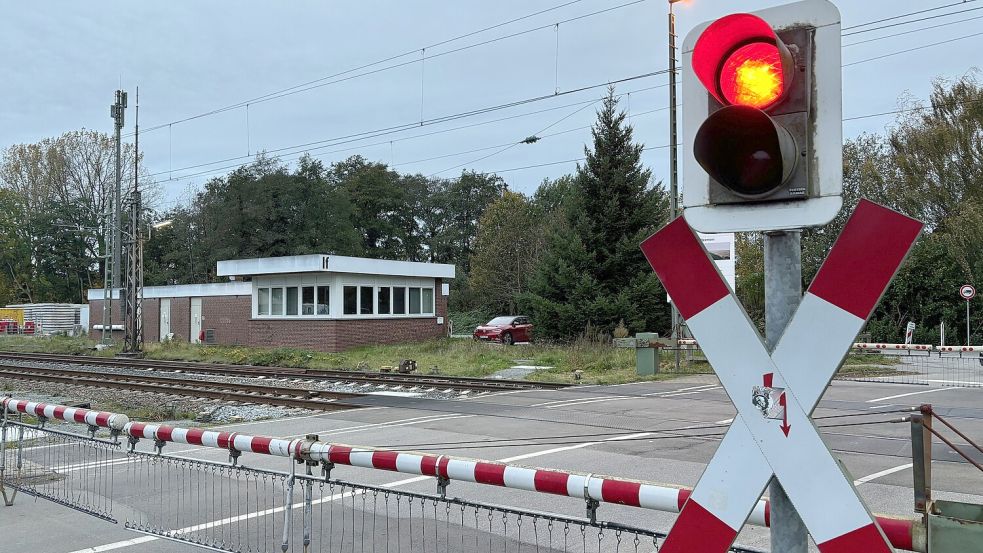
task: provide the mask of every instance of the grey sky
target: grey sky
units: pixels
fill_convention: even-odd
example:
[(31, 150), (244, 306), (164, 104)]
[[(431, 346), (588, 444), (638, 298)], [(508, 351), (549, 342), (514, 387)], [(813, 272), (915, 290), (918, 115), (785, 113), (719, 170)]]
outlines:
[[(2, 25), (0, 146), (28, 142), (82, 127), (111, 132), (109, 105), (120, 82), (130, 94), (126, 131), (133, 131), (135, 86), (140, 85), (141, 125), (144, 129), (249, 99), (565, 3), (572, 0), (338, 1), (85, 2), (57, 0), (6, 5)], [(665, 0), (645, 0), (629, 7), (427, 60), (422, 72), (423, 116), (425, 120), (613, 80), (667, 68)], [(194, 173), (224, 174), (226, 166), (248, 158), (182, 171), (169, 170), (419, 121), (421, 116), (421, 64), (412, 64), (250, 106), (241, 108), (140, 134), (148, 168), (164, 186), (164, 208), (187, 199), (188, 190), (205, 182), (209, 175), (179, 178)], [(395, 165), (399, 171), (430, 174), (498, 152), (488, 149), (421, 162), (413, 161), (516, 142), (553, 124), (544, 134), (567, 131), (531, 145), (520, 145), (467, 166), (480, 171), (495, 171), (580, 158), (596, 106), (577, 104), (603, 95), (601, 88), (314, 151), (326, 164), (356, 153)], [(983, 35), (843, 69), (845, 118), (895, 109), (902, 93), (925, 99), (935, 76), (958, 77), (978, 64)], [(844, 44), (936, 24), (961, 21), (951, 25), (843, 48), (845, 63), (979, 32), (982, 10), (846, 37)], [(630, 92), (630, 110), (638, 138), (650, 147), (667, 144), (667, 111), (642, 114), (668, 105), (666, 88), (667, 76), (661, 75), (617, 85), (618, 92)], [(427, 58), (446, 51), (623, 4), (631, 0), (581, 0), (563, 8), (426, 51)], [(844, 26), (957, 2), (952, 0), (840, 0)], [(750, 11), (783, 3), (779, 1), (693, 0), (676, 6), (680, 38), (695, 24), (734, 11)], [(542, 179), (571, 172), (574, 162), (501, 173), (515, 190), (531, 193)], [(892, 116), (844, 122), (844, 137), (883, 130)], [(657, 179), (666, 179), (667, 150), (654, 148), (644, 154)], [(547, 112), (415, 139), (404, 138), (549, 108)], [(923, 16), (983, 7), (983, 2), (973, 0)], [(419, 52), (377, 67), (413, 61)], [(440, 173), (451, 177), (460, 168)]]

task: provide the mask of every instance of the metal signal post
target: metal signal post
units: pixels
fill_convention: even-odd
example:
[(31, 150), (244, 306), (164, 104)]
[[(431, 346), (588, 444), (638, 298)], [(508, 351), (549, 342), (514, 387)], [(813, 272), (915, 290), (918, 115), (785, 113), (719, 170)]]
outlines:
[[(669, 50), (669, 88), (670, 124), (669, 140), (670, 158), (670, 222), (678, 216), (678, 149), (677, 104), (677, 69), (676, 46), (675, 15), (673, 9), (674, 4), (682, 0), (668, 0), (669, 4), (668, 20)], [(671, 339), (676, 340), (683, 337), (680, 332), (680, 315), (674, 301), (671, 305)], [(679, 371), (680, 359), (680, 353), (679, 348), (675, 346), (675, 369)]]
[(122, 209), (121, 200), (122, 178), (121, 131), (124, 125), (124, 115), (127, 104), (127, 92), (118, 89), (115, 94), (115, 102), (111, 107), (111, 116), (114, 121), (115, 137), (115, 180), (108, 196), (106, 234), (103, 241), (108, 245), (105, 261), (104, 292), (103, 301), (103, 316), (101, 336), (101, 343), (106, 344), (112, 343), (112, 312), (113, 290), (120, 285), (120, 268), (122, 241)]
[(133, 189), (130, 196), (129, 227), (127, 249), (127, 271), (123, 288), (125, 293), (124, 304), (124, 341), (123, 352), (133, 354), (141, 352), (143, 343), (142, 326), (143, 272), (143, 241), (141, 220), (142, 216), (142, 195), (139, 189), (139, 152), (138, 148), (139, 128), (139, 91), (137, 87), (136, 104)]

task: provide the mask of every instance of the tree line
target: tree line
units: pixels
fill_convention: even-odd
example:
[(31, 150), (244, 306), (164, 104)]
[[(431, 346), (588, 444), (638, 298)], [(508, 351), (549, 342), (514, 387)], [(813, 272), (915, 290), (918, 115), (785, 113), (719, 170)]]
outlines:
[[(582, 161), (571, 175), (545, 180), (530, 196), (510, 190), (505, 178), (467, 170), (450, 179), (398, 173), (387, 165), (356, 156), (329, 165), (307, 155), (293, 167), (266, 155), (208, 182), (186, 204), (150, 214), (152, 221), (171, 220), (145, 244), (147, 285), (214, 281), (216, 260), (318, 253), (456, 264), (458, 269), (450, 300), (452, 311), (473, 311), (486, 315), (523, 313), (532, 317), (540, 337), (564, 340), (609, 335), (615, 327), (669, 333), (669, 309), (665, 293), (638, 248), (640, 241), (669, 221), (667, 190), (640, 161), (642, 149), (612, 89), (600, 108)], [(859, 198), (864, 196), (927, 222), (927, 229), (865, 330), (873, 340), (900, 340), (908, 321), (917, 322), (916, 341), (937, 342), (939, 322), (947, 322), (949, 343), (965, 340), (961, 316), (964, 306), (955, 294), (960, 283), (975, 283), (983, 262), (983, 89), (972, 74), (952, 82), (938, 81), (927, 105), (909, 104), (883, 134), (864, 134), (844, 144), (844, 209), (831, 225), (803, 232), (803, 281), (808, 284)], [(36, 144), (10, 146), (0, 160), (0, 214), (7, 230), (0, 238), (0, 301), (83, 301), (85, 288), (101, 286), (102, 234), (99, 223), (113, 174), (110, 137), (91, 131), (78, 131)], [(756, 232), (738, 235), (737, 291), (754, 321), (764, 322), (762, 239)], [(983, 316), (973, 320), (977, 340)], [(154, 183), (145, 178), (144, 188), (154, 192)]]

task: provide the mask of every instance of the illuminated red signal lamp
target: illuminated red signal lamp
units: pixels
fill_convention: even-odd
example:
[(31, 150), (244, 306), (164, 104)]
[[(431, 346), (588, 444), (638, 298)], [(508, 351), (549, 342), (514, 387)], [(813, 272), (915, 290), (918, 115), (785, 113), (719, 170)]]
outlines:
[(767, 22), (752, 14), (731, 14), (715, 21), (702, 33), (695, 45), (692, 60), (694, 73), (714, 98), (723, 105), (743, 105), (765, 110), (779, 101), (791, 85), (794, 72), (794, 61), (788, 48)]
[(711, 177), (738, 197), (751, 200), (766, 198), (789, 180), (795, 167), (797, 152), (796, 141), (788, 130), (767, 113), (781, 103), (793, 85), (795, 63), (791, 52), (767, 22), (757, 16), (742, 13), (729, 15), (710, 24), (697, 40), (692, 54), (692, 68), (696, 76), (719, 106), (711, 106), (711, 112), (696, 134), (693, 152), (697, 161)]

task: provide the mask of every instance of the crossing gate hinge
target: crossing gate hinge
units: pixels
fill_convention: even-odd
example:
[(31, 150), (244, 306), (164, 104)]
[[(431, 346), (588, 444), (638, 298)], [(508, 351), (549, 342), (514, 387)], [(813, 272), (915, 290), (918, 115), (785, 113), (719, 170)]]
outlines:
[(236, 466), (239, 458), (242, 452), (230, 446), (229, 449), (229, 461), (232, 466)]
[(131, 453), (135, 451), (135, 447), (140, 440), (136, 437), (132, 435), (128, 435), (127, 441), (129, 448), (129, 452), (132, 452)]
[(99, 426), (90, 424), (88, 426), (88, 431), (91, 438), (95, 438), (97, 433), (99, 429)]
[(442, 499), (446, 498), (446, 494), (447, 488), (450, 483), (450, 478), (443, 476), (437, 476), (437, 491)]
[(48, 420), (48, 417), (47, 417), (43, 415), (38, 415), (37, 418), (38, 421), (37, 426), (39, 428), (44, 428), (44, 427)]
[(321, 472), (325, 481), (330, 479), (331, 472), (335, 465), (333, 462), (327, 461), (321, 461)]
[(162, 455), (162, 450), (166, 443), (165, 441), (155, 437), (154, 442), (154, 446), (156, 451), (158, 455)]
[(600, 504), (600, 501), (590, 498), (586, 498), (586, 510), (587, 518), (590, 520), (591, 524), (596, 524), (596, 516), (597, 510)]

